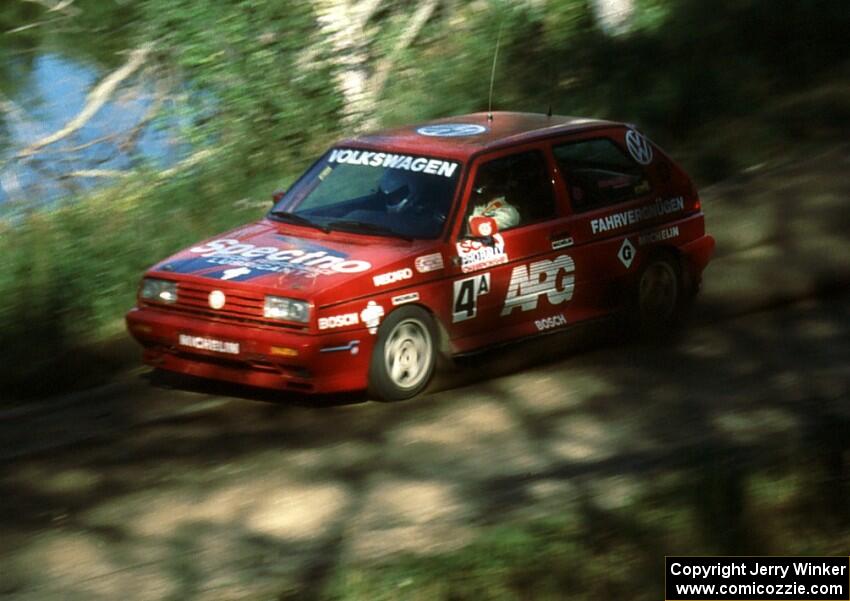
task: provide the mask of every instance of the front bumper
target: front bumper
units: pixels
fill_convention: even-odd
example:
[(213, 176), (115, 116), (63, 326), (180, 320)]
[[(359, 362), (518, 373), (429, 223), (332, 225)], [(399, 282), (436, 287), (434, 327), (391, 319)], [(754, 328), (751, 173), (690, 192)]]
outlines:
[[(281, 327), (220, 322), (149, 307), (135, 307), (126, 316), (127, 329), (144, 348), (143, 360), (146, 364), (162, 369), (194, 376), (253, 386), (310, 393), (325, 393), (365, 389), (367, 384), (368, 369), (374, 338), (365, 329), (317, 335)], [(235, 354), (186, 346), (180, 343), (180, 335), (239, 344), (239, 351)]]

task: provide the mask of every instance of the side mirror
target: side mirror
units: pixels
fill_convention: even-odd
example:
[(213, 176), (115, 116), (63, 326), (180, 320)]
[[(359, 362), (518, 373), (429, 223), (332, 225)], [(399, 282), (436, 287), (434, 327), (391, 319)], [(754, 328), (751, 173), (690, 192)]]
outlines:
[(272, 204), (274, 205), (278, 203), (282, 198), (285, 194), (285, 191), (275, 191), (272, 195)]
[(487, 238), (491, 237), (498, 232), (498, 226), (496, 222), (492, 217), (480, 216), (471, 216), (468, 221), (469, 229), (471, 236), (477, 238)]

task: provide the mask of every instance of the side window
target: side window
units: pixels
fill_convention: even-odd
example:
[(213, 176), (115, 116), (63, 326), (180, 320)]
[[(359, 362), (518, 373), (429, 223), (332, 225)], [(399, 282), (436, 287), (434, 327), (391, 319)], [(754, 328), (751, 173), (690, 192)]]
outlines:
[(551, 218), (556, 215), (555, 200), (551, 177), (543, 154), (539, 151), (529, 151), (489, 161), (478, 168), (472, 194), (468, 203), (465, 234), (478, 235), (472, 222), (488, 219), (493, 221), (500, 232), (509, 229)]
[(553, 148), (553, 152), (565, 179), (573, 205), (573, 209), (577, 212), (586, 211), (626, 201), (650, 192), (650, 184), (642, 169), (633, 161), (612, 141), (606, 138), (597, 138), (559, 145)]

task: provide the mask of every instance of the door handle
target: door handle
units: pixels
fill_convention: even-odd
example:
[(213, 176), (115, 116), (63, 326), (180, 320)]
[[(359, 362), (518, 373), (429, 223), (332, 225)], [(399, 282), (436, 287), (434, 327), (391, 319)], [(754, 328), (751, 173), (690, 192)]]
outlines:
[(561, 232), (550, 235), (550, 239), (551, 245), (553, 250), (557, 250), (563, 248), (571, 246), (575, 243), (572, 237), (569, 232)]

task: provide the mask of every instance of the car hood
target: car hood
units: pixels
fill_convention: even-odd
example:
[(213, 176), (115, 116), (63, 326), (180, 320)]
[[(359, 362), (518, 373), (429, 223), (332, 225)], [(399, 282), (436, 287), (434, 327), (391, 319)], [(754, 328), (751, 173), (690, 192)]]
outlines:
[(374, 290), (372, 277), (390, 270), (413, 266), (414, 259), (439, 245), (434, 241), (414, 241), (352, 234), (336, 231), (327, 234), (266, 220), (235, 229), (189, 247), (154, 266), (150, 273), (181, 275), (188, 279), (200, 278), (220, 281), (224, 287), (250, 287), (314, 300), (324, 305), (332, 291), (344, 287), (348, 299)]

